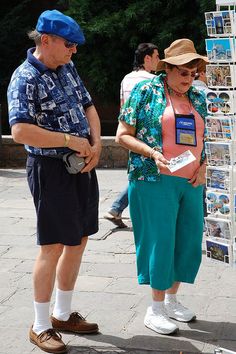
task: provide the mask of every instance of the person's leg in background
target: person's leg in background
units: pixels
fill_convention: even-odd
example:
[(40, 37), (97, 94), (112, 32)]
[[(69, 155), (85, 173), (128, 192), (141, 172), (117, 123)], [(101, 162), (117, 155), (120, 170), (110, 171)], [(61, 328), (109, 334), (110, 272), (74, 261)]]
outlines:
[(124, 228), (128, 226), (124, 224), (122, 220), (122, 212), (127, 208), (128, 204), (128, 185), (119, 195), (113, 203), (110, 209), (104, 216), (104, 218), (110, 221), (120, 228)]
[(125, 208), (127, 208), (128, 204), (128, 185), (119, 195), (118, 197), (113, 203), (111, 207), (110, 212), (114, 213), (117, 216), (121, 216), (122, 213)]

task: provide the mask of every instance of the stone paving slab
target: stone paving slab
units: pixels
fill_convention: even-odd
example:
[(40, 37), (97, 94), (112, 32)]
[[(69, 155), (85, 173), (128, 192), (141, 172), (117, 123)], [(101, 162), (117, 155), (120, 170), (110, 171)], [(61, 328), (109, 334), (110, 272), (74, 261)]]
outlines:
[[(100, 185), (100, 231), (90, 238), (84, 256), (73, 299), (73, 309), (79, 311), (91, 321), (98, 321), (101, 334), (80, 336), (63, 334), (63, 339), (68, 345), (68, 354), (82, 353), (86, 354), (111, 353), (150, 354), (158, 353), (167, 354), (194, 354), (198, 353), (213, 354), (217, 345), (236, 351), (236, 270), (224, 264), (213, 263), (206, 258), (204, 252), (202, 265), (195, 284), (191, 285), (185, 284), (181, 286), (179, 296), (186, 306), (190, 306), (197, 313), (198, 321), (189, 324), (181, 323), (179, 334), (174, 336), (161, 336), (144, 327), (143, 318), (147, 307), (151, 301), (149, 286), (139, 286), (136, 277), (135, 251), (131, 224), (128, 209), (124, 212), (129, 228), (119, 229), (102, 217), (114, 199), (127, 184), (127, 178), (125, 170), (98, 170), (98, 177)], [(33, 319), (33, 305), (32, 272), (34, 261), (39, 249), (36, 242), (35, 214), (24, 170), (0, 170), (0, 343), (0, 354), (38, 354), (43, 353), (28, 341), (28, 332)], [(53, 293), (51, 309), (55, 298)]]

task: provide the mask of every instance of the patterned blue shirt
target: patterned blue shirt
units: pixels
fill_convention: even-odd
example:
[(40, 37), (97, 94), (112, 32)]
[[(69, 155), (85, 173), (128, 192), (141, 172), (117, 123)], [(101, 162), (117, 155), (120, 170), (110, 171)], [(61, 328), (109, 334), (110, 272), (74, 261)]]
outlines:
[[(12, 76), (8, 89), (9, 124), (12, 126), (17, 123), (24, 123), (33, 124), (50, 131), (63, 132), (82, 137), (89, 138), (90, 131), (88, 122), (85, 113), (86, 108), (94, 104), (93, 103), (89, 94), (80, 78), (72, 61), (68, 64), (61, 66), (55, 70), (51, 70), (33, 56), (34, 48), (30, 48), (27, 53), (27, 58), (15, 71)], [(26, 150), (31, 153), (38, 155), (52, 155), (67, 152), (69, 148), (38, 148), (25, 145)]]
[[(159, 146), (162, 150), (162, 117), (167, 104), (165, 95), (164, 82), (165, 74), (161, 74), (150, 80), (146, 80), (139, 83), (133, 89), (129, 98), (122, 108), (118, 119), (136, 128), (136, 137), (151, 147)], [(154, 182), (158, 180), (160, 174), (154, 160), (152, 159), (130, 151), (129, 156), (128, 166), (129, 180), (142, 180)], [(204, 121), (207, 114), (205, 99), (205, 94), (191, 86), (188, 92), (189, 98), (195, 109), (200, 115)], [(201, 155), (201, 162), (203, 162), (205, 158), (204, 148)]]

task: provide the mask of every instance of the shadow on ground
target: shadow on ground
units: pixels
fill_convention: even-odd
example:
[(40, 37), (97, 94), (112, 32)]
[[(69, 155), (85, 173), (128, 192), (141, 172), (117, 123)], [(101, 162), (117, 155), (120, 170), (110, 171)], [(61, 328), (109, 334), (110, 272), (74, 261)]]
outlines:
[[(236, 331), (236, 324), (228, 322), (215, 322), (199, 320), (188, 324), (190, 330), (185, 330), (181, 329), (179, 333), (171, 336), (167, 336), (155, 335), (153, 332), (153, 336), (141, 335), (137, 335), (126, 339), (121, 337), (99, 333), (99, 334), (91, 337), (93, 341), (98, 343), (98, 345), (90, 346), (90, 349), (83, 347), (70, 345), (69, 354), (74, 354), (80, 352), (92, 354), (101, 352), (106, 354), (113, 353), (147, 354), (157, 353), (160, 354), (195, 354), (199, 353), (210, 354), (214, 354), (214, 348), (212, 352), (206, 351), (199, 351), (199, 347), (206, 348), (208, 350), (207, 346), (213, 346), (213, 348), (224, 347), (225, 341), (227, 341), (227, 349), (234, 351), (236, 348), (236, 339), (235, 335)], [(228, 333), (227, 337), (222, 337), (223, 333)], [(198, 348), (194, 345), (194, 341), (198, 342)], [(106, 343), (106, 346), (102, 347), (102, 343)], [(89, 339), (91, 336), (85, 336)], [(91, 350), (91, 346), (95, 348)], [(111, 346), (107, 346), (108, 343)]]

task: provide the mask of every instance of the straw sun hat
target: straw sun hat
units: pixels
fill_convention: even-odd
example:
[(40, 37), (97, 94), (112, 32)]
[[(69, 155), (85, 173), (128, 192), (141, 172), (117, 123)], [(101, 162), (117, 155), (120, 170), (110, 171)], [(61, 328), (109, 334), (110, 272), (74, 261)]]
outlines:
[(197, 54), (196, 50), (192, 41), (184, 38), (185, 39), (179, 39), (174, 41), (169, 47), (164, 50), (165, 58), (165, 59), (160, 60), (157, 66), (157, 71), (161, 71), (165, 69), (165, 63), (168, 63), (174, 65), (182, 65), (186, 64), (195, 59), (201, 59), (201, 62), (199, 66), (205, 65), (209, 62), (207, 57)]

